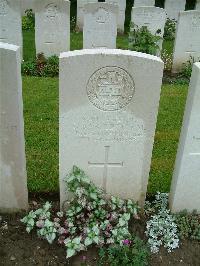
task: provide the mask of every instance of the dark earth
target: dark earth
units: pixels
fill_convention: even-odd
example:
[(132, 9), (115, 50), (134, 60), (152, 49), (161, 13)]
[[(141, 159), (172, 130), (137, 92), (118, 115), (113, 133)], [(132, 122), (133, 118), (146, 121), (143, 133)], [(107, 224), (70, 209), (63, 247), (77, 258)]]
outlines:
[[(4, 266), (15, 265), (23, 266), (36, 265), (44, 266), (49, 265), (68, 265), (77, 266), (82, 265), (93, 266), (97, 265), (98, 259), (98, 249), (92, 248), (86, 252), (82, 252), (69, 261), (66, 260), (66, 253), (64, 247), (55, 243), (51, 245), (46, 241), (38, 238), (35, 232), (28, 234), (25, 230), (25, 226), (19, 221), (26, 213), (19, 213), (10, 215), (6, 214), (0, 214), (0, 265)], [(181, 247), (169, 254), (164, 248), (157, 254), (151, 256), (149, 263), (150, 266), (159, 265), (169, 265), (200, 266), (200, 242), (188, 240), (181, 243)], [(132, 231), (143, 239), (145, 239), (144, 233), (145, 227), (145, 219), (135, 221), (131, 226)], [(59, 202), (54, 200), (54, 208), (59, 209)], [(33, 200), (30, 205), (31, 209), (35, 204), (37, 208), (36, 200)], [(83, 260), (82, 261), (83, 255), (87, 257), (86, 264), (82, 264)], [(37, 202), (41, 202), (41, 199), (37, 198)]]

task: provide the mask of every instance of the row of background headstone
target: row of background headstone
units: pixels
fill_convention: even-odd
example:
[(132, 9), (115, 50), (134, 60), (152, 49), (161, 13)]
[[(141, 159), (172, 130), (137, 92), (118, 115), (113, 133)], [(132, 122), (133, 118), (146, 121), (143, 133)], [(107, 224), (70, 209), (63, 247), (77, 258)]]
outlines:
[[(69, 2), (59, 1), (58, 2), (61, 7), (62, 12), (56, 18), (56, 22), (51, 20), (51, 16), (55, 15), (51, 10), (53, 4), (49, 4), (48, 0), (41, 1), (36, 1), (36, 52), (39, 53), (44, 52), (45, 56), (49, 56), (55, 54), (59, 55), (61, 52), (69, 50), (70, 44), (70, 27)], [(185, 62), (189, 59), (191, 54), (195, 59), (199, 57), (198, 44), (199, 37), (198, 30), (199, 21), (196, 14), (194, 13), (198, 11), (191, 11), (189, 16), (188, 17), (188, 22), (185, 27), (191, 23), (195, 24), (191, 31), (188, 26), (188, 31), (179, 29), (177, 33), (181, 32), (176, 39), (175, 46), (175, 64), (180, 65), (177, 67), (173, 67), (174, 72), (178, 71), (183, 62)], [(116, 34), (115, 23), (111, 21), (112, 18), (114, 22), (115, 17), (114, 13), (115, 8), (110, 6), (111, 13), (108, 15), (111, 16), (105, 28), (105, 32), (100, 31), (95, 26), (96, 20), (93, 21), (89, 11), (86, 17), (87, 26), (84, 32), (84, 48), (92, 48), (99, 47), (116, 48)], [(16, 1), (17, 2), (12, 1), (13, 8), (12, 12), (15, 19), (9, 20), (12, 24), (8, 24), (5, 20), (2, 24), (5, 24), (1, 33), (6, 35), (6, 29), (8, 28), (13, 29), (8, 32), (9, 37), (8, 38), (10, 43), (13, 43), (22, 47), (21, 23), (19, 11), (15, 12), (16, 8), (20, 9), (20, 0)], [(151, 19), (152, 17), (152, 23), (149, 23), (150, 30), (155, 34), (154, 26), (160, 21), (161, 35), (163, 35), (165, 18), (160, 14), (160, 18), (156, 16), (154, 10), (157, 9), (159, 13), (165, 10), (153, 7), (151, 9), (150, 7), (146, 8), (142, 7), (140, 13), (140, 8), (133, 8), (133, 10), (139, 12), (138, 15), (134, 14), (135, 16), (136, 24), (142, 24), (145, 19), (144, 9), (148, 10), (146, 14), (152, 9)], [(188, 36), (186, 34), (187, 32), (191, 33), (189, 40), (186, 40)], [(48, 19), (43, 19), (43, 11), (45, 14)], [(48, 3), (50, 7), (46, 12), (46, 6)], [(3, 40), (4, 36), (2, 34), (2, 41), (6, 42), (6, 38)], [(180, 22), (184, 22), (182, 18), (182, 12), (181, 15)], [(188, 15), (189, 13), (185, 11), (184, 16)], [(186, 47), (187, 42), (192, 42), (187, 46)], [(59, 38), (59, 45), (57, 45), (57, 41)], [(113, 25), (110, 29), (109, 25)], [(181, 35), (186, 36), (185, 39)], [(180, 55), (181, 48), (183, 48), (181, 53)], [(193, 38), (195, 38), (193, 44)], [(100, 43), (97, 43), (98, 39)], [(102, 32), (102, 34), (98, 33)]]
[[(123, 0), (126, 1), (125, 21), (125, 32), (128, 32), (129, 30), (130, 23), (131, 19), (131, 10), (134, 4), (134, 0)], [(69, 0), (71, 1), (71, 5), (70, 14), (71, 18), (76, 18), (77, 16), (77, 0)], [(195, 9), (195, 4), (197, 0), (186, 0), (186, 3), (185, 10), (191, 10)], [(165, 0), (155, 0), (155, 6), (159, 7), (164, 8), (164, 4)], [(25, 2), (28, 0), (20, 0)]]

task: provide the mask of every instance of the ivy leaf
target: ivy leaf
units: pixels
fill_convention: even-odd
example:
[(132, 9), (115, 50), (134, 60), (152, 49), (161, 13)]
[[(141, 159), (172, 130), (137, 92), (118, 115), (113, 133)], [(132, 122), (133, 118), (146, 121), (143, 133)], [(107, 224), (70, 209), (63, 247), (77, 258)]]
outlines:
[(27, 233), (31, 233), (30, 232), (32, 229), (32, 227), (28, 226), (26, 228)]
[(70, 248), (68, 248), (67, 251), (67, 257), (65, 258), (69, 258), (73, 256), (74, 254), (75, 256), (75, 250)]
[(30, 219), (28, 222), (29, 225), (34, 226), (34, 219)]
[(97, 194), (95, 193), (90, 193), (90, 197), (95, 200), (97, 200)]
[(98, 236), (95, 236), (93, 239), (93, 240), (97, 245), (99, 243), (99, 239)]
[(121, 227), (125, 225), (126, 224), (126, 220), (125, 222), (121, 217), (119, 220), (119, 224)]
[(52, 244), (54, 239), (56, 238), (56, 234), (54, 233), (50, 234), (49, 233), (46, 237), (46, 238), (48, 242), (48, 243)]
[(85, 245), (88, 246), (92, 244), (92, 239), (91, 239), (87, 237), (84, 242)]

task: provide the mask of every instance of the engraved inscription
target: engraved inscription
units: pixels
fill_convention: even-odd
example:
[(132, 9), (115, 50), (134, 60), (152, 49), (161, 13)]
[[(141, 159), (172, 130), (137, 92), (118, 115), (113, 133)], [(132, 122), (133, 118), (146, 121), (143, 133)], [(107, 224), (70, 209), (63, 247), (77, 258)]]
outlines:
[(57, 16), (58, 12), (58, 8), (56, 4), (52, 3), (50, 5), (49, 3), (46, 7), (46, 11), (45, 13), (47, 18), (53, 19)]
[(107, 11), (103, 8), (99, 8), (97, 12), (95, 14), (96, 22), (100, 24), (103, 24), (107, 22), (109, 18), (109, 12)]
[(6, 0), (0, 0), (0, 16), (2, 16), (8, 14), (8, 4)]
[(192, 19), (191, 24), (192, 22), (192, 27), (195, 27), (199, 28), (200, 26), (200, 15), (198, 16), (193, 16)]
[(145, 127), (143, 121), (126, 112), (117, 113), (113, 112), (105, 113), (99, 112), (99, 114), (93, 114), (83, 111), (79, 113), (78, 118), (72, 114), (70, 114), (71, 120), (73, 117), (73, 124), (70, 128), (74, 131), (71, 134), (81, 139), (85, 139), (97, 141), (122, 142), (139, 140), (144, 138), (145, 131)]
[(106, 111), (114, 111), (122, 109), (126, 106), (132, 101), (135, 90), (134, 82), (130, 74), (123, 69), (118, 67), (112, 66), (114, 67), (105, 67), (98, 70), (91, 76), (88, 82), (87, 87), (87, 94), (90, 101), (94, 106), (101, 110)]
[(7, 40), (8, 36), (7, 38), (7, 29), (3, 28), (1, 29), (0, 30), (0, 42), (2, 40), (3, 41)]

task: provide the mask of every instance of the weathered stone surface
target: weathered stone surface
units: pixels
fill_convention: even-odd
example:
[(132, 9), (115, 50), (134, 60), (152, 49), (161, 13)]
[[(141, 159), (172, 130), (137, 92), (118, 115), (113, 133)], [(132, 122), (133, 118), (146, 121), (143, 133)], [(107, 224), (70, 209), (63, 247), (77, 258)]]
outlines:
[(60, 149), (59, 153), (61, 206), (69, 195), (65, 191), (65, 184), (63, 181), (67, 173), (71, 171), (73, 165), (77, 165), (85, 171), (99, 187), (105, 189), (107, 193), (119, 196), (123, 198), (131, 198), (143, 204), (146, 192), (151, 160), (154, 137), (163, 71), (163, 62), (157, 57), (145, 54), (123, 50), (107, 49), (90, 49), (86, 50), (70, 52), (61, 54), (60, 59), (60, 98), (59, 143)]
[(165, 0), (165, 9), (167, 13), (167, 17), (172, 20), (176, 20), (177, 22), (179, 14), (180, 11), (184, 11), (185, 10), (186, 0)]
[(190, 212), (195, 209), (200, 213), (200, 104), (200, 63), (195, 63), (193, 67), (193, 71), (191, 79), (188, 97), (185, 112), (178, 150), (175, 167), (171, 188), (170, 197), (170, 205), (173, 212), (177, 212), (186, 209)]
[(21, 0), (21, 9), (22, 15), (26, 15), (25, 11), (31, 9), (32, 9), (33, 12), (35, 12), (36, 1), (42, 1), (40, 0)]
[(21, 50), (21, 54), (22, 52), (22, 31), (21, 14), (20, 1), (18, 0), (13, 1), (11, 0), (0, 0), (0, 42), (8, 43), (20, 46)]
[(116, 48), (117, 28), (117, 21), (118, 7), (115, 5), (106, 3), (102, 3), (98, 2), (100, 3), (93, 3), (85, 5), (84, 25), (83, 34), (83, 47), (88, 49), (91, 48)]
[(89, 3), (98, 3), (98, 0), (77, 0), (77, 27), (80, 31), (81, 30), (83, 29), (84, 17), (84, 13), (85, 11), (84, 6)]
[(49, 0), (45, 0), (36, 2), (35, 25), (35, 33), (36, 49), (36, 53), (43, 53), (47, 57), (54, 55), (58, 55), (62, 52), (68, 51), (70, 48), (70, 1), (66, 0), (59, 0), (55, 1)]
[(155, 0), (134, 0), (134, 7), (147, 6), (155, 6)]
[(27, 186), (26, 169), (24, 136), (23, 113), (22, 91), (21, 72), (20, 48), (16, 46), (4, 43), (0, 43), (0, 117), (0, 212), (10, 212), (28, 208), (28, 197)]
[(172, 70), (174, 73), (178, 72), (182, 69), (183, 65), (183, 63), (185, 63), (192, 58), (193, 61), (199, 61), (200, 59), (200, 11), (194, 10), (190, 11), (186, 11), (180, 12), (179, 18), (177, 26), (174, 49), (173, 58), (173, 66)]
[(123, 33), (124, 31), (125, 16), (126, 6), (126, 1), (122, 0), (106, 0), (105, 2), (112, 4), (116, 4), (118, 8), (117, 25), (118, 31), (119, 33)]
[[(132, 10), (132, 14), (131, 21), (140, 28), (143, 26), (147, 26), (147, 27), (152, 34), (154, 35), (161, 36), (159, 37), (163, 38), (165, 23), (166, 23), (166, 13), (164, 9), (156, 7), (150, 7), (144, 6), (146, 7), (133, 7)], [(160, 52), (162, 50), (162, 46), (163, 40), (162, 38), (159, 42), (160, 51), (159, 50), (157, 55), (160, 55)]]
[(196, 10), (200, 10), (200, 0), (196, 0), (196, 4), (195, 8)]

